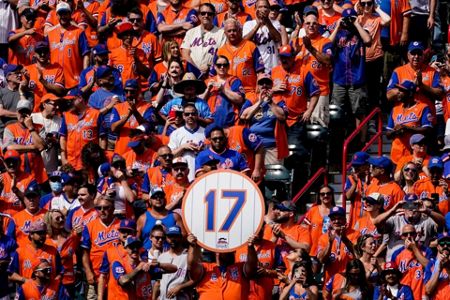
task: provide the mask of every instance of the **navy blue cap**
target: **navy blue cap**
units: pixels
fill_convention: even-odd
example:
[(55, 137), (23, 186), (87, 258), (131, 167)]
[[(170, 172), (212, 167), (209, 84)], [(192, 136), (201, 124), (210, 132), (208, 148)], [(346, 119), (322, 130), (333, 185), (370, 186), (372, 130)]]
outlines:
[(160, 187), (158, 186), (156, 186), (152, 188), (150, 192), (150, 197), (152, 197), (158, 193), (160, 193), (165, 194), (164, 190)]
[(125, 83), (124, 89), (128, 88), (131, 89), (136, 89), (136, 91), (139, 87), (138, 81), (135, 79), (128, 79)]
[(304, 8), (303, 15), (306, 16), (310, 14), (315, 14), (313, 15), (318, 16), (318, 8), (315, 6), (309, 5)]
[(142, 136), (137, 136), (131, 139), (130, 140), (127, 145), (129, 146), (127, 147), (131, 147), (131, 148), (140, 146), (143, 140)]
[(48, 42), (44, 41), (40, 41), (36, 43), (35, 47), (35, 51), (43, 49), (49, 49), (49, 45)]
[(218, 164), (220, 161), (211, 155), (210, 155), (206, 152), (200, 152), (197, 156), (195, 160), (196, 160), (196, 166), (198, 167), (196, 171), (198, 170), (205, 165), (211, 165)]
[(111, 169), (111, 167), (109, 163), (107, 162), (102, 164), (101, 164), (98, 169), (97, 172), (100, 177), (103, 177), (108, 175)]
[(345, 217), (346, 216), (346, 212), (344, 208), (339, 206), (337, 206), (333, 207), (330, 211), (330, 212), (328, 216), (331, 218), (333, 216), (341, 216)]
[(367, 160), (369, 164), (370, 164), (376, 167), (382, 168), (386, 170), (391, 171), (392, 169), (392, 163), (390, 159), (386, 157), (382, 156), (377, 156), (379, 157), (371, 157)]
[(398, 84), (395, 84), (395, 87), (406, 91), (415, 92), (417, 88), (416, 84), (414, 82), (407, 80), (404, 81)]
[(100, 66), (96, 69), (96, 73), (95, 73), (97, 78), (102, 78), (107, 75), (111, 74), (113, 70), (113, 68), (109, 66)]
[(403, 198), (404, 201), (407, 202), (413, 202), (419, 200), (419, 198), (416, 194), (410, 193), (409, 194), (405, 194), (405, 196)]
[(351, 8), (349, 8), (345, 9), (342, 13), (342, 17), (344, 18), (349, 17), (356, 17), (357, 15), (356, 11), (355, 10)]
[(290, 201), (286, 200), (278, 204), (276, 204), (274, 208), (281, 211), (288, 211), (295, 212), (296, 210), (296, 205)]
[(119, 231), (121, 229), (126, 229), (134, 231), (136, 231), (137, 226), (135, 221), (131, 219), (124, 219), (120, 221)]
[(414, 144), (418, 144), (424, 141), (425, 140), (425, 136), (421, 134), (413, 134), (410, 138), (410, 146), (413, 146)]
[(107, 48), (105, 44), (97, 44), (97, 45), (93, 47), (92, 52), (94, 56), (97, 55), (102, 55), (110, 53), (110, 52)]
[(82, 97), (83, 95), (81, 89), (80, 89), (78, 87), (71, 89), (67, 94), (67, 96), (72, 97)]
[(61, 181), (63, 185), (66, 185), (72, 182), (74, 178), (69, 174), (64, 172), (62, 172), (61, 175)]
[(26, 189), (24, 193), (24, 194), (26, 197), (39, 196), (40, 194), (40, 188), (38, 183), (36, 182), (32, 182)]
[(370, 155), (366, 152), (357, 152), (353, 155), (351, 163), (352, 166), (359, 166), (367, 164), (369, 162), (367, 162), (370, 157)]
[(62, 176), (62, 172), (57, 170), (52, 172), (51, 171), (49, 178), (50, 181), (61, 181)]
[(137, 238), (132, 236), (128, 236), (124, 244), (124, 248), (130, 247), (130, 246), (134, 245), (139, 248), (142, 247), (142, 242)]
[[(440, 241), (445, 239), (450, 240), (450, 233), (448, 232), (444, 232), (439, 234), (438, 233), (437, 240)], [(449, 215), (448, 213), (447, 215)]]
[(425, 49), (425, 48), (421, 42), (417, 41), (414, 41), (410, 42), (410, 43), (408, 47), (408, 52), (411, 52), (415, 50), (419, 50), (423, 52)]
[(178, 226), (172, 226), (167, 229), (166, 235), (168, 236), (173, 235), (180, 236), (182, 235), (181, 228)]
[(428, 169), (435, 168), (444, 169), (444, 164), (440, 157), (433, 157), (429, 160)]
[(8, 64), (4, 69), (4, 74), (6, 78), (9, 74), (9, 73), (13, 73), (17, 71), (19, 71), (23, 69), (23, 66), (21, 65), (12, 64)]

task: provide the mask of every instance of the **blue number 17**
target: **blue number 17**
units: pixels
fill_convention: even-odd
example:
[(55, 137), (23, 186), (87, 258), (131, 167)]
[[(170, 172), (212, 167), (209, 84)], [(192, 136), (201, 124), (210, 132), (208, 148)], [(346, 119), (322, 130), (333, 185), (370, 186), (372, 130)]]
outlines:
[[(229, 231), (237, 217), (240, 213), (243, 206), (246, 200), (246, 195), (245, 191), (241, 190), (222, 190), (222, 197), (219, 199), (230, 198), (236, 198), (237, 200), (234, 204), (232, 208), (229, 212), (221, 226), (219, 231)], [(210, 190), (205, 197), (206, 207), (206, 213), (207, 217), (206, 222), (206, 231), (215, 231), (216, 199), (216, 190)]]

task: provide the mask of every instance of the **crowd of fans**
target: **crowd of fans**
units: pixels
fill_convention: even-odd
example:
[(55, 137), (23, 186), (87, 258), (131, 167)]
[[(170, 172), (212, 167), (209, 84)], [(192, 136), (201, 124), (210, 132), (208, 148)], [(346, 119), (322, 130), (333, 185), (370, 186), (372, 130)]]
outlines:
[[(435, 0), (323, 0), (313, 1), (237, 0), (37, 0), (0, 0), (0, 133), (2, 137), (0, 169), (0, 299), (20, 299), (313, 299), (450, 299), (450, 211), (448, 180), (450, 176), (450, 48), (445, 46), (445, 5)], [(265, 225), (234, 253), (216, 253), (200, 248), (196, 237), (185, 228), (181, 209), (184, 195), (195, 178), (214, 170), (229, 169), (244, 173), (264, 190), (264, 176), (267, 165), (283, 165), (294, 145), (297, 160), (296, 172), (307, 172), (302, 163), (312, 164), (308, 130), (310, 124), (336, 131), (357, 127), (375, 107), (385, 111), (386, 137), (392, 141), (390, 156), (374, 156), (364, 152), (354, 152), (343, 195), (352, 203), (348, 212), (338, 204), (332, 186), (320, 186), (313, 205), (303, 215), (287, 193), (275, 193), (266, 199)], [(374, 120), (362, 127), (354, 148), (365, 144), (377, 128)], [(332, 128), (331, 107), (345, 115), (345, 128)], [(331, 157), (340, 149), (331, 149)]]

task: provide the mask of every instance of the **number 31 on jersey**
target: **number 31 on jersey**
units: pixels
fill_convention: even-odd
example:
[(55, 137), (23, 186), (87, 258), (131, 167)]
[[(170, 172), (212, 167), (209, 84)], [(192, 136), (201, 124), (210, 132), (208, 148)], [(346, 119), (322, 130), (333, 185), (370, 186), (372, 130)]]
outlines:
[(208, 250), (218, 252), (230, 252), (235, 250), (245, 244), (250, 236), (259, 231), (262, 225), (265, 210), (264, 207), (264, 199), (260, 191), (254, 182), (246, 176), (238, 172), (229, 170), (217, 170), (204, 175), (199, 178), (191, 185), (184, 198), (182, 207), (183, 221), (186, 228), (197, 237), (199, 245)]

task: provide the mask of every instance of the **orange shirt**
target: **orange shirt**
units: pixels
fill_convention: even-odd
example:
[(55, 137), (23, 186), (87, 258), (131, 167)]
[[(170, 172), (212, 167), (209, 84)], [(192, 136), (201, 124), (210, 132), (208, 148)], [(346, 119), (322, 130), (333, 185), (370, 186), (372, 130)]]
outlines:
[(402, 201), (404, 197), (405, 193), (397, 183), (393, 181), (380, 185), (378, 181), (372, 181), (369, 185), (366, 191), (366, 195), (370, 195), (372, 193), (379, 193), (383, 195), (384, 199), (384, 210), (386, 211), (394, 206), (398, 202)]
[(39, 286), (37, 284), (35, 280), (27, 280), (21, 287), (22, 292), (25, 299), (37, 299), (56, 300), (58, 297), (60, 285), (60, 281), (52, 281), (43, 289)]
[(157, 167), (153, 167), (149, 169), (148, 168), (147, 175), (151, 186), (158, 186), (163, 188), (168, 185), (174, 184), (174, 180), (173, 176), (169, 173), (165, 173), (164, 176), (161, 169), (158, 165)]
[[(175, 11), (171, 5), (168, 5), (162, 12), (158, 13), (156, 21), (158, 25), (161, 24), (166, 24), (170, 25), (177, 24), (181, 24), (185, 22), (189, 22), (193, 24), (194, 28), (198, 22), (198, 18), (196, 15), (196, 11), (190, 8), (184, 3), (182, 7), (179, 11)], [(161, 43), (164, 44), (164, 42), (170, 40), (175, 40), (181, 46), (183, 39), (185, 35), (185, 32), (174, 35), (166, 36), (163, 32), (162, 39)]]
[(223, 24), (225, 20), (232, 17), (238, 20), (241, 25), (242, 23), (242, 25), (247, 21), (253, 20), (252, 19), (251, 15), (245, 12), (240, 11), (235, 15), (231, 16), (228, 11), (224, 11), (222, 12), (217, 14), (216, 17), (217, 22), (217, 26), (221, 28), (225, 24)]
[[(33, 63), (34, 52), (36, 43), (44, 40), (44, 38), (42, 30), (37, 30), (33, 35), (27, 35), (23, 36), (9, 45), (8, 54), (8, 63), (20, 65), (27, 66)], [(9, 33), (9, 36), (25, 31), (25, 28), (19, 28)]]
[(257, 73), (264, 70), (264, 66), (258, 48), (253, 42), (246, 40), (242, 40), (240, 44), (235, 47), (228, 42), (225, 43), (222, 47), (217, 50), (216, 56), (222, 55), (228, 58), (230, 63), (229, 74), (238, 77), (242, 83), (246, 93), (255, 92), (256, 86)]
[[(274, 278), (269, 277), (265, 276), (266, 277), (258, 277), (250, 282), (249, 300), (272, 300), (272, 291), (274, 284)], [(259, 266), (269, 270), (275, 269), (275, 245), (273, 242), (263, 239), (255, 245), (255, 249), (257, 254)], [(238, 249), (235, 254), (236, 262), (247, 262), (247, 245)]]
[(443, 187), (439, 185), (435, 186), (433, 185), (430, 178), (424, 178), (415, 182), (413, 186), (414, 193), (421, 199), (426, 198), (432, 198), (431, 194), (435, 193), (439, 195), (439, 200), (438, 207), (441, 213), (445, 216), (449, 211), (449, 207), (448, 198), (445, 192)]
[[(30, 76), (29, 83), (29, 89), (33, 92), (34, 96), (34, 105), (33, 112), (40, 112), (40, 104), (42, 96), (48, 93), (48, 92), (44, 86), (39, 80), (39, 74), (38, 69), (36, 64), (32, 64), (26, 67), (25, 67), (28, 72)], [(42, 69), (42, 75), (43, 79), (47, 82), (65, 88), (64, 72), (59, 64), (50, 64)]]
[[(1, 196), (7, 201), (5, 209), (1, 211), (12, 216), (18, 212), (23, 210), (24, 206), (22, 202), (16, 195), (16, 194), (12, 192), (12, 179), (11, 175), (7, 172), (2, 174), (3, 188), (1, 192)], [(22, 171), (16, 172), (16, 186), (23, 194), (27, 188), (35, 179), (33, 175), (26, 173)]]
[(77, 171), (83, 168), (81, 157), (81, 149), (90, 142), (98, 143), (101, 128), (101, 124), (99, 121), (100, 112), (98, 110), (91, 108), (87, 108), (85, 112), (80, 116), (71, 111), (65, 112), (63, 115), (63, 119), (60, 134), (66, 137), (67, 143), (66, 152), (68, 163), (72, 165)]
[(391, 21), (389, 25), (390, 31), (390, 45), (398, 45), (400, 41), (401, 35), (403, 28), (403, 20), (405, 16), (411, 14), (411, 8), (409, 0), (390, 0), (390, 4), (391, 10), (390, 12), (385, 12), (391, 16)]
[[(245, 0), (241, 2), (244, 9), (244, 12), (251, 16), (252, 19), (256, 19), (256, 4), (257, 0)], [(245, 23), (241, 23), (242, 25)]]
[(369, 234), (375, 236), (379, 235), (378, 231), (376, 227), (373, 223), (371, 219), (369, 214), (365, 214), (363, 217), (357, 220), (353, 228), (356, 231), (360, 232), (360, 235)]
[(226, 271), (223, 276), (220, 268), (214, 263), (203, 263), (203, 277), (197, 286), (197, 291), (199, 295), (199, 300), (208, 300), (215, 299), (219, 300), (238, 299), (248, 299), (249, 287), (248, 279), (245, 279), (243, 269), (244, 263), (236, 263), (226, 268)]
[(321, 25), (325, 25), (327, 30), (331, 33), (333, 32), (337, 25), (337, 23), (340, 19), (341, 18), (341, 14), (337, 12), (334, 12), (334, 14), (330, 16), (326, 15), (322, 8), (322, 7), (319, 6), (318, 8), (319, 18), (318, 16), (318, 21)]
[(73, 284), (75, 281), (74, 263), (74, 259), (75, 253), (79, 245), (80, 237), (76, 233), (72, 233), (63, 243), (59, 249), (57, 243), (53, 240), (49, 238), (46, 239), (46, 244), (50, 245), (58, 250), (61, 260), (61, 264), (64, 270), (62, 281), (62, 284)]
[[(368, 186), (367, 182), (363, 182), (358, 178), (355, 191), (353, 195), (353, 199), (351, 199), (350, 216), (349, 221), (349, 225), (352, 229), (355, 223), (355, 222), (365, 215), (363, 208), (362, 198), (366, 195), (366, 191)], [(353, 176), (348, 176), (347, 179), (344, 190), (348, 191), (354, 182)]]
[(17, 254), (18, 262), (17, 266), (19, 267), (18, 274), (26, 278), (31, 279), (33, 271), (32, 268), (33, 262), (38, 260), (43, 259), (47, 260), (50, 264), (52, 268), (51, 278), (54, 279), (57, 275), (57, 265), (58, 253), (55, 247), (45, 244), (39, 249), (34, 248), (28, 240), (28, 243), (24, 245), (19, 246), (17, 250)]
[(100, 268), (102, 261), (104, 252), (109, 248), (114, 246), (118, 243), (119, 231), (120, 220), (114, 219), (112, 223), (107, 227), (100, 219), (96, 219), (91, 222), (85, 226), (82, 234), (82, 238), (81, 247), (89, 251), (90, 256), (90, 260), (94, 274), (97, 279), (100, 273)]
[(15, 224), (15, 236), (18, 247), (24, 247), (30, 243), (28, 238), (29, 234), (29, 228), (31, 223), (39, 221), (44, 221), (44, 216), (47, 211), (48, 210), (42, 209), (33, 215), (26, 209), (25, 209), (13, 215), (13, 219)]
[[(308, 229), (310, 236), (311, 244), (310, 255), (315, 256), (317, 252), (318, 244), (320, 236), (324, 233), (327, 232), (328, 228), (323, 228), (324, 222), (324, 217), (320, 214), (319, 205), (313, 205), (307, 212), (305, 215), (304, 224)], [(327, 215), (325, 219), (329, 217)]]
[(357, 18), (363, 28), (369, 33), (372, 39), (370, 47), (366, 47), (366, 61), (372, 61), (379, 58), (383, 56), (384, 52), (382, 48), (380, 37), (381, 35), (381, 17), (374, 15), (367, 16), (361, 15)]
[[(345, 272), (345, 267), (348, 261), (352, 260), (354, 258), (352, 253), (346, 247), (343, 242), (340, 242), (338, 237), (336, 237), (332, 244), (331, 252), (324, 267), (325, 273), (324, 282), (328, 282), (331, 277), (337, 273), (341, 273)], [(316, 255), (321, 252), (325, 250), (328, 246), (329, 242), (329, 237), (328, 233), (323, 233), (319, 239), (319, 241)], [(359, 235), (359, 232), (357, 232), (352, 229), (347, 229), (346, 235), (351, 242), (355, 243)]]
[[(251, 132), (248, 128), (242, 125), (236, 125), (228, 128), (228, 148), (236, 151), (240, 153), (246, 160), (250, 170), (253, 170), (255, 166), (255, 151), (260, 147), (258, 146), (255, 150), (248, 147), (245, 141), (246, 140), (253, 144), (257, 138), (255, 134)], [(244, 138), (245, 133), (248, 135)]]
[(50, 59), (51, 63), (58, 63), (63, 68), (66, 88), (70, 89), (78, 85), (80, 72), (83, 70), (83, 57), (89, 53), (89, 50), (85, 33), (82, 29), (71, 25), (66, 29), (62, 28), (59, 24), (50, 29), (47, 33), (47, 37), (50, 45)]
[(442, 103), (444, 114), (444, 119), (446, 123), (450, 116), (450, 76), (446, 73), (445, 75), (441, 73), (440, 76), (441, 84), (443, 87), (445, 93), (444, 94), (442, 98)]
[[(132, 45), (137, 48), (142, 50), (146, 56), (146, 60), (149, 64), (149, 68), (152, 69), (157, 62), (161, 60), (162, 52), (161, 46), (159, 42), (157, 37), (153, 34), (149, 32), (144, 30), (140, 37), (134, 39)], [(143, 91), (148, 87), (148, 82), (146, 79), (144, 83), (143, 81), (144, 86), (140, 86)]]
[(307, 101), (310, 97), (317, 96), (320, 94), (319, 86), (316, 80), (310, 72), (302, 67), (302, 60), (298, 59), (297, 60), (292, 68), (288, 73), (280, 64), (272, 69), (272, 77), (274, 86), (284, 83), (286, 84), (286, 92), (274, 93), (274, 102), (278, 103), (279, 101), (284, 100), (288, 109), (288, 114), (286, 122), (287, 126), (291, 126), (297, 122), (299, 118), (307, 109)]
[(173, 184), (164, 186), (164, 191), (166, 195), (166, 205), (167, 205), (183, 196), (189, 186), (184, 186), (177, 184), (179, 183), (174, 182)]
[[(200, 2), (201, 4), (205, 3), (209, 3), (213, 5), (214, 5), (216, 13), (217, 14), (227, 11), (228, 9), (227, 1), (225, 0), (201, 0)], [(243, 24), (242, 22), (241, 24)]]
[[(36, 180), (40, 184), (44, 183), (48, 178), (44, 165), (42, 157), (39, 152), (32, 151), (28, 152), (22, 152), (20, 156), (21, 160), (21, 169), (26, 173), (30, 173)], [(32, 135), (27, 127), (18, 122), (17, 123), (13, 123), (6, 126), (5, 131), (9, 131), (13, 137), (12, 141), (8, 140), (8, 137), (4, 138), (3, 144), (32, 145), (33, 143)]]
[[(393, 108), (388, 122), (387, 130), (393, 130), (397, 124), (409, 127), (430, 127), (433, 120), (431, 109), (424, 103), (417, 102), (417, 103), (410, 107), (404, 107), (404, 103), (400, 103)], [(412, 132), (406, 132), (400, 136), (396, 136), (392, 142), (391, 153), (391, 159), (394, 164), (397, 164), (400, 159), (405, 156), (411, 154), (411, 148), (409, 142)]]
[[(322, 64), (304, 47), (303, 42), (303, 38), (297, 38), (293, 40), (294, 49), (300, 49), (296, 57), (302, 61), (302, 67), (311, 72), (320, 88), (320, 95), (330, 95), (330, 82), (329, 84), (330, 78), (331, 66)], [(317, 37), (310, 39), (313, 47), (319, 52), (323, 54), (331, 56), (332, 54), (332, 45), (331, 41), (327, 38), (318, 35)]]
[(142, 64), (150, 68), (150, 64), (148, 58), (143, 50), (139, 48), (135, 49), (136, 53), (135, 56), (132, 56), (129, 51), (129, 50), (122, 46), (111, 49), (111, 53), (109, 55), (109, 64), (118, 69), (121, 74), (122, 82), (125, 86), (125, 82), (130, 79), (138, 79), (140, 85), (147, 85), (147, 79), (137, 73), (135, 62), (136, 57)]

